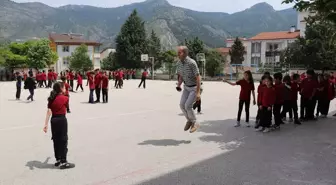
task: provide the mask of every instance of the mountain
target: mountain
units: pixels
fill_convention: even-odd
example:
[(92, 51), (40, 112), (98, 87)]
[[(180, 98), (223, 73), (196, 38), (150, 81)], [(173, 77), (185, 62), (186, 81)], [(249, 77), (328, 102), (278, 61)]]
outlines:
[(0, 38), (15, 39), (28, 39), (34, 37), (46, 37), (50, 32), (65, 33), (82, 33), (89, 39), (96, 40), (106, 44), (113, 44), (115, 38), (119, 31), (121, 26), (133, 10), (136, 9), (141, 17), (146, 21), (146, 29), (149, 31), (153, 29), (160, 37), (162, 43), (167, 49), (177, 45), (186, 38), (197, 36), (204, 41), (206, 45), (213, 47), (217, 47), (225, 45), (224, 41), (226, 37), (241, 36), (249, 37), (263, 31), (276, 31), (289, 29), (292, 25), (296, 25), (297, 16), (295, 10), (289, 9), (278, 11), (274, 10), (272, 6), (266, 3), (259, 3), (243, 11), (231, 14), (224, 13), (202, 12), (195, 11), (170, 5), (166, 0), (149, 0), (139, 3), (135, 3), (115, 8), (102, 8), (90, 6), (76, 5), (68, 5), (56, 8), (40, 3), (16, 3), (10, 0), (0, 0)]

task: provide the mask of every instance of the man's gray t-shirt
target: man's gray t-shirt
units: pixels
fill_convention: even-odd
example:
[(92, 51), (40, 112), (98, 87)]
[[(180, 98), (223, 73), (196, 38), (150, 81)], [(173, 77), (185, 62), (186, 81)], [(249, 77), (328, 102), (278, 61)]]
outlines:
[(196, 76), (200, 75), (199, 74), (199, 70), (197, 64), (194, 60), (189, 57), (188, 57), (182, 62), (183, 61), (178, 61), (177, 64), (177, 74), (182, 77), (183, 81), (186, 86), (195, 86), (197, 85)]

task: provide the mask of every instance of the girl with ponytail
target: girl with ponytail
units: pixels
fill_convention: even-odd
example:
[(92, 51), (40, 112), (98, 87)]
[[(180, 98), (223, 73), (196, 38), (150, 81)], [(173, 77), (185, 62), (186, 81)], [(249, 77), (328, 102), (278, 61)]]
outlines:
[(67, 149), (68, 141), (68, 125), (66, 116), (68, 103), (69, 101), (68, 97), (64, 95), (66, 91), (64, 83), (60, 82), (55, 83), (48, 99), (48, 108), (46, 116), (45, 123), (43, 131), (46, 133), (48, 130), (48, 123), (50, 118), (52, 137), (54, 148), (54, 152), (56, 160), (55, 166), (61, 169), (66, 169), (75, 167), (75, 164), (68, 163), (67, 159), (67, 155), (68, 147)]

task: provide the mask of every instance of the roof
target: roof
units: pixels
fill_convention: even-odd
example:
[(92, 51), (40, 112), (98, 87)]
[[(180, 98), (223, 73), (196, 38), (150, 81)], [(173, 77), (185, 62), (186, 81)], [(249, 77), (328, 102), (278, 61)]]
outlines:
[(109, 47), (104, 49), (99, 53), (102, 53), (106, 51), (107, 50), (112, 49), (110, 50), (115, 51), (115, 49)]
[(222, 55), (226, 55), (230, 53), (229, 52), (231, 48), (227, 47), (222, 47), (224, 48), (217, 48), (216, 50), (222, 54)]
[(78, 45), (82, 44), (91, 45), (101, 45), (101, 43), (95, 41), (89, 40), (85, 40), (87, 39), (82, 38), (82, 35), (76, 34), (70, 34), (72, 33), (66, 34), (68, 33), (62, 34), (50, 33), (49, 35), (49, 39), (58, 44), (62, 43), (63, 44), (69, 44)]
[[(235, 38), (228, 38), (227, 37), (226, 42), (233, 42), (237, 39)], [(250, 40), (244, 37), (240, 37), (239, 40), (244, 41)]]
[(271, 40), (288, 39), (295, 39), (299, 37), (300, 35), (300, 30), (297, 30), (293, 32), (286, 31), (272, 32), (264, 32), (260, 33), (257, 35), (249, 39), (250, 40)]

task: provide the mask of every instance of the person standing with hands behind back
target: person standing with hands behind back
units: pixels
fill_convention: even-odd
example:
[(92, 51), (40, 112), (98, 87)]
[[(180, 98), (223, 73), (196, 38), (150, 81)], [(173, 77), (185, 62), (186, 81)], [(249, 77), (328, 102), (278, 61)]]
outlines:
[(54, 152), (56, 160), (55, 166), (63, 169), (74, 168), (75, 166), (74, 164), (68, 163), (67, 159), (68, 145), (68, 125), (66, 115), (69, 99), (67, 96), (63, 96), (66, 91), (63, 81), (55, 83), (48, 99), (48, 106), (47, 104), (48, 109), (46, 115), (45, 124), (43, 130), (46, 134), (48, 130), (48, 123), (50, 118), (51, 126), (52, 137), (54, 148)]
[(190, 133), (196, 132), (200, 125), (196, 123), (197, 121), (195, 114), (193, 110), (193, 103), (200, 100), (201, 94), (200, 96), (201, 79), (198, 67), (196, 62), (188, 56), (189, 52), (187, 46), (181, 46), (178, 50), (178, 56), (180, 61), (177, 62), (177, 69), (178, 79), (177, 90), (179, 91), (183, 90), (181, 88), (182, 83), (184, 83), (184, 87), (181, 98), (180, 103), (180, 107), (183, 113), (187, 120), (187, 122), (185, 126), (184, 131), (190, 130)]
[(246, 126), (249, 127), (250, 127), (249, 120), (249, 115), (250, 101), (251, 93), (252, 91), (253, 99), (253, 105), (257, 104), (256, 103), (255, 96), (255, 88), (253, 79), (252, 74), (250, 71), (245, 71), (244, 74), (244, 78), (241, 80), (240, 80), (235, 83), (230, 82), (226, 80), (223, 81), (233, 86), (238, 85), (242, 86), (241, 87), (241, 89), (239, 97), (239, 106), (237, 118), (237, 125), (236, 123), (235, 127), (240, 127), (240, 122), (243, 106), (245, 103), (246, 121)]

